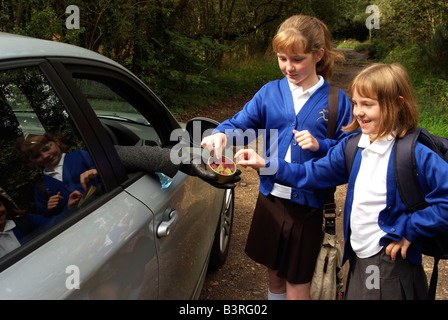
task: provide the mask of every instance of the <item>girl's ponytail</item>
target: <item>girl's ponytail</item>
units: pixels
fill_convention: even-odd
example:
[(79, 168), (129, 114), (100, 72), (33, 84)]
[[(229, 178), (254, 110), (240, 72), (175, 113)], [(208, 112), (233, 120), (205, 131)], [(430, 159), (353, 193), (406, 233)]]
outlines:
[(320, 75), (327, 80), (330, 79), (333, 73), (334, 64), (336, 59), (340, 60), (344, 60), (344, 55), (340, 52), (332, 50), (331, 43), (331, 35), (329, 30), (327, 26), (320, 20), (316, 19), (318, 21), (323, 33), (324, 40), (323, 43), (323, 47), (325, 51), (324, 55), (321, 60), (317, 63), (316, 67), (316, 71), (318, 75)]

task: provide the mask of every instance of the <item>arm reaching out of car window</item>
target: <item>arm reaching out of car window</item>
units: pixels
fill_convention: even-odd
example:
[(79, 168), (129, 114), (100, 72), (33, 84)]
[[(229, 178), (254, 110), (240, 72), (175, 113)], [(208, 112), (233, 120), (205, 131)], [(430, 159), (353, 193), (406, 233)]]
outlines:
[(215, 187), (220, 188), (235, 188), (235, 183), (241, 180), (240, 176), (241, 171), (237, 170), (232, 181), (225, 184), (220, 184), (216, 183), (217, 177), (211, 172), (206, 170), (205, 165), (202, 160), (200, 161), (196, 161), (195, 155), (189, 155), (188, 159), (182, 159), (182, 163), (176, 165), (172, 162), (170, 157), (171, 149), (167, 148), (163, 148), (156, 146), (117, 146), (116, 144), (115, 148), (121, 161), (128, 172), (142, 171), (150, 173), (161, 172), (172, 178), (179, 170), (191, 176), (196, 176)]

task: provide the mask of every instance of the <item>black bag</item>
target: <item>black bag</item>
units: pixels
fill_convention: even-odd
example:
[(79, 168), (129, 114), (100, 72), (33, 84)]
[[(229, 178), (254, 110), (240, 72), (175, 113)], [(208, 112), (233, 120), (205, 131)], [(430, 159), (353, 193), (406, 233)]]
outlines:
[[(329, 300), (342, 299), (343, 294), (342, 290), (343, 284), (343, 278), (345, 274), (345, 268), (340, 266), (342, 262), (342, 245), (337, 241), (335, 220), (336, 218), (336, 206), (334, 196), (335, 188), (326, 190), (326, 198), (323, 210), (323, 239), (310, 286), (310, 296), (312, 300)], [(337, 126), (338, 100), (339, 88), (330, 86), (328, 99), (329, 103), (327, 131), (326, 137), (333, 140)]]
[[(397, 185), (401, 198), (410, 212), (422, 209), (428, 205), (425, 201), (425, 197), (418, 180), (415, 162), (415, 155), (414, 151), (416, 140), (428, 147), (439, 155), (443, 159), (448, 163), (448, 139), (430, 134), (425, 128), (418, 128), (408, 133), (402, 138), (396, 140), (394, 152), (394, 172)], [(440, 259), (448, 259), (448, 233), (444, 233), (432, 238), (422, 238), (422, 254), (434, 257), (434, 265), (430, 283), (429, 294), (429, 299), (435, 299), (435, 294), (438, 276), (438, 264)], [(358, 149), (358, 144), (361, 134), (359, 133), (348, 140), (345, 149), (345, 156), (348, 173), (350, 173), (356, 153)]]

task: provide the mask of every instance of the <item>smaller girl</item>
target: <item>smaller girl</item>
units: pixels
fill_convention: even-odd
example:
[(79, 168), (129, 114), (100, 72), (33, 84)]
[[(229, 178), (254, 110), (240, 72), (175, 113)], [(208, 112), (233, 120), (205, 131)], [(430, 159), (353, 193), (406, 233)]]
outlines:
[(434, 236), (448, 228), (448, 164), (434, 152), (418, 142), (415, 147), (416, 168), (419, 173), (420, 184), (428, 191), (424, 197), (429, 206), (410, 214), (403, 202), (398, 191), (394, 174), (394, 160), (391, 156), (395, 141), (416, 128), (418, 121), (418, 110), (410, 81), (406, 70), (398, 64), (374, 64), (362, 71), (353, 81), (350, 88), (353, 105), (353, 122), (344, 129), (351, 132), (361, 129), (362, 135), (358, 145), (360, 150), (355, 157), (352, 170), (349, 176), (346, 166), (344, 150), (348, 138), (344, 139), (323, 158), (316, 161), (311, 160), (303, 164), (290, 164), (281, 159), (271, 159), (268, 163), (252, 150), (242, 150), (234, 156), (242, 159), (239, 164), (259, 169), (272, 165), (278, 165), (275, 180), (292, 186), (318, 189), (333, 187), (348, 182), (343, 223), (345, 242), (343, 263), (350, 258), (350, 267), (346, 292), (346, 299), (427, 299), (427, 280), (422, 265), (420, 236)]
[(42, 179), (36, 184), (35, 193), (35, 200), (37, 212), (43, 214), (48, 217), (59, 214), (66, 210), (70, 194), (77, 190), (79, 196), (79, 194), (85, 191), (81, 181), (85, 179), (91, 180), (98, 175), (93, 162), (87, 151), (82, 150), (78, 150), (68, 153), (63, 152), (65, 146), (55, 137), (48, 133), (42, 135), (31, 135), (19, 141), (18, 146), (22, 157), (32, 165), (43, 169)]

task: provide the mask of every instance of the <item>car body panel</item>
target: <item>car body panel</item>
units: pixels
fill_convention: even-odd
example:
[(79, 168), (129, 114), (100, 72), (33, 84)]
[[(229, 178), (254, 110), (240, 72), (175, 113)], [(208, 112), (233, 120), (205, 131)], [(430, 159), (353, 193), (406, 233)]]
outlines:
[[(100, 266), (105, 269), (117, 252), (124, 243), (112, 242), (110, 233), (116, 228), (119, 222), (132, 217), (132, 223), (128, 223), (128, 228), (122, 230), (121, 239), (129, 238), (140, 232), (141, 226), (146, 225), (149, 233), (152, 218), (147, 207), (142, 204), (126, 192), (122, 192), (111, 200), (108, 204), (96, 210), (77, 223), (31, 253), (9, 268), (3, 271), (0, 276), (0, 299), (66, 299), (75, 293), (79, 297), (88, 298), (88, 292), (91, 288), (84, 288), (84, 284), (93, 274), (102, 273), (97, 270)], [(78, 278), (81, 291), (74, 287)], [(76, 267), (80, 274), (75, 274), (70, 267)], [(157, 289), (156, 285), (152, 298), (156, 297)], [(155, 254), (155, 244), (153, 240), (152, 245)]]

